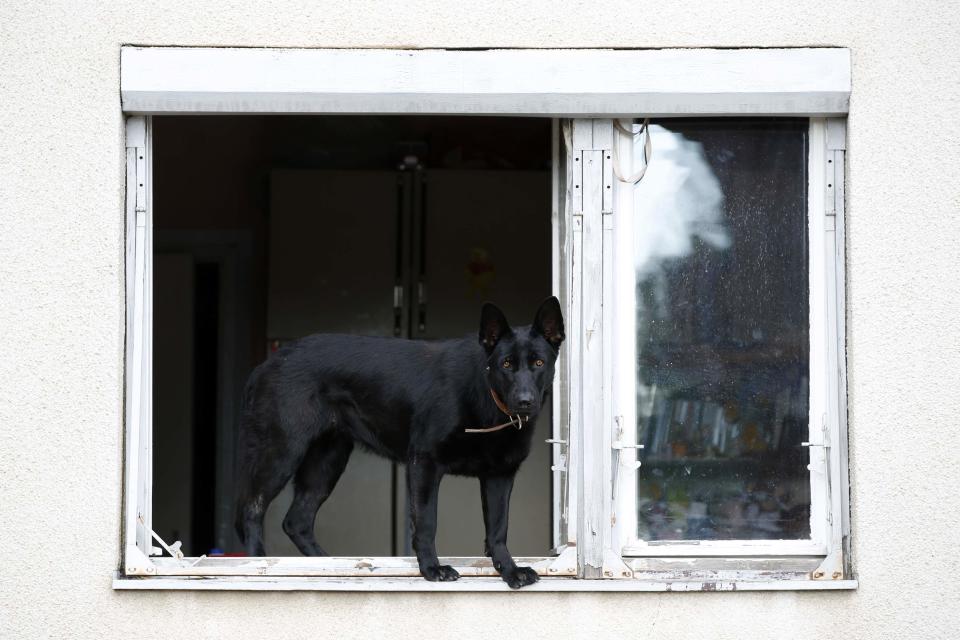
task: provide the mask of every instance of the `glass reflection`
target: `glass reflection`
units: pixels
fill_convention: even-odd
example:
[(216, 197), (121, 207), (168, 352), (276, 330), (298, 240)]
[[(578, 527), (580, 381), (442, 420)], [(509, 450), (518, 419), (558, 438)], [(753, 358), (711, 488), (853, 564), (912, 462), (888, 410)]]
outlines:
[(644, 444), (638, 483), (638, 538), (646, 540), (693, 539), (796, 539), (809, 537), (810, 494), (807, 451), (800, 445), (808, 432), (808, 302), (806, 196), (806, 120), (703, 120), (664, 121), (650, 127), (654, 152), (648, 171), (635, 189), (635, 260), (637, 296), (638, 441)]

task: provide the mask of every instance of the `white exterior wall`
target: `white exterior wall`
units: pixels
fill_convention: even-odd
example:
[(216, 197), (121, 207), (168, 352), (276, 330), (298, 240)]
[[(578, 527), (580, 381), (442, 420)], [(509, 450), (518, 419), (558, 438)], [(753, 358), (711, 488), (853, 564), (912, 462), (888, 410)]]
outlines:
[[(736, 2), (602, 0), (586, 3), (524, 1), (420, 2), (205, 2), (13, 3), (0, 3), (0, 334), (4, 347), (0, 371), (0, 637), (325, 637), (578, 637), (869, 638), (957, 637), (960, 620), (956, 604), (960, 467), (960, 160), (960, 7), (951, 2)], [(848, 139), (848, 327), (853, 550), (858, 592), (498, 594), (113, 592), (110, 578), (118, 563), (121, 502), (123, 314), (123, 129), (119, 101), (119, 48), (121, 44), (325, 47), (556, 47), (845, 46), (852, 50), (853, 86)]]

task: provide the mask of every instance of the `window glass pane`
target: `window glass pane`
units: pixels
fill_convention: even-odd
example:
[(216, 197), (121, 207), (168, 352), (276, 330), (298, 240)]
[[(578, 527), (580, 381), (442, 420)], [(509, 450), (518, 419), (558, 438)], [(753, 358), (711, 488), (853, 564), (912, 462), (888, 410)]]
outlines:
[[(808, 435), (808, 360), (807, 119), (716, 119), (662, 121), (651, 126), (653, 156), (647, 173), (635, 189), (635, 259), (637, 298), (638, 442), (644, 444), (638, 476), (638, 538), (645, 540), (696, 539), (798, 539), (810, 537), (809, 452), (800, 444)], [(634, 152), (642, 154), (641, 139)]]

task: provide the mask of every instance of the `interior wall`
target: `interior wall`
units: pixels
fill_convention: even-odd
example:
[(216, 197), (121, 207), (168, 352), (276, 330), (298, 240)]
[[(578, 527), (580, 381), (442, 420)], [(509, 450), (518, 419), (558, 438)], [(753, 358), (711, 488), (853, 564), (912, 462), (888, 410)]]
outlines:
[[(262, 266), (266, 262), (267, 196), (267, 171), (263, 166), (264, 158), (269, 157), (268, 136), (265, 119), (244, 117), (222, 118), (188, 118), (154, 118), (154, 139), (153, 160), (155, 228), (158, 234), (174, 235), (184, 244), (235, 242), (238, 233), (250, 238), (251, 268), (247, 279), (243, 284), (252, 310), (247, 338), (247, 362), (237, 364), (253, 369), (266, 355), (265, 332), (266, 274)], [(210, 231), (219, 232), (221, 237), (210, 238)]]
[(165, 293), (155, 300), (154, 311), (155, 343), (174, 347), (158, 349), (154, 355), (154, 458), (165, 463), (154, 466), (153, 518), (155, 530), (167, 541), (182, 540), (185, 544), (184, 551), (188, 553), (193, 523), (194, 411), (194, 259), (190, 254), (156, 254), (154, 264), (154, 289)]
[[(493, 634), (562, 637), (657, 636), (679, 638), (952, 638), (960, 624), (955, 603), (957, 505), (960, 390), (960, 281), (955, 274), (960, 265), (960, 164), (956, 163), (960, 10), (954, 2), (722, 2), (704, 10), (703, 2), (602, 0), (588, 5), (537, 1), (451, 4), (412, 0), (388, 11), (381, 2), (290, 4), (270, 0), (243, 5), (214, 0), (202, 3), (116, 1), (109, 3), (3, 3), (0, 7), (0, 79), (4, 104), (0, 119), (0, 328), (9, 349), (0, 362), (0, 473), (4, 514), (0, 521), (0, 635), (7, 637), (169, 638), (206, 636), (293, 638), (308, 632), (347, 638), (489, 637)], [(110, 580), (119, 558), (122, 493), (124, 300), (123, 125), (119, 101), (119, 46), (130, 42), (157, 45), (333, 47), (706, 47), (847, 46), (853, 54), (853, 93), (849, 123), (847, 201), (847, 303), (853, 547), (859, 590), (851, 592), (571, 594), (529, 593), (454, 594), (114, 592)]]

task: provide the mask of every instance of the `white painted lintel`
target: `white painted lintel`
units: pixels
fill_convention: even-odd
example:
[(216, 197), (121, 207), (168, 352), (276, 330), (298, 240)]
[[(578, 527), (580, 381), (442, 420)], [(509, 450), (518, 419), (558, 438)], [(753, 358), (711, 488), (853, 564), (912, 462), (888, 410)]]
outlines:
[(446, 114), (569, 117), (595, 117), (743, 115), (843, 115), (848, 111), (851, 86), (849, 50), (841, 48), (781, 49), (534, 50), (508, 49), (477, 51), (440, 50), (197, 48), (124, 46), (121, 51), (121, 103), (126, 113), (225, 113)]

